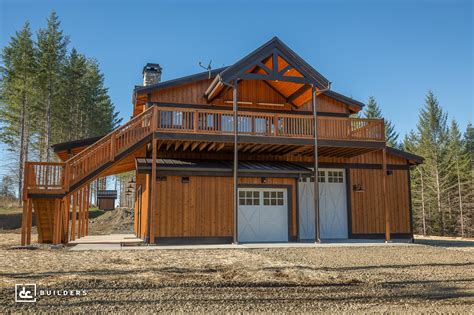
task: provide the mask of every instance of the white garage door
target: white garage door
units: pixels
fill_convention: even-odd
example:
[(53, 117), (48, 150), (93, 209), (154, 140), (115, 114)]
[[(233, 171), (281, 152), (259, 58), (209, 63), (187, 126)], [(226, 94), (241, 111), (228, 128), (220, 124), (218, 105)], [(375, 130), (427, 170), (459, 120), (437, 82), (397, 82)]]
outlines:
[(239, 188), (239, 195), (238, 220), (238, 242), (288, 242), (288, 212), (287, 189), (260, 188)]
[[(318, 175), (320, 206), (320, 226), (321, 230), (320, 233), (321, 239), (346, 239), (348, 235), (347, 208), (345, 173), (344, 169), (320, 169)], [(309, 178), (302, 178), (299, 184), (299, 222), (300, 232), (299, 236), (301, 240), (314, 240), (315, 234), (315, 227), (314, 202), (313, 198), (314, 186), (313, 180)]]

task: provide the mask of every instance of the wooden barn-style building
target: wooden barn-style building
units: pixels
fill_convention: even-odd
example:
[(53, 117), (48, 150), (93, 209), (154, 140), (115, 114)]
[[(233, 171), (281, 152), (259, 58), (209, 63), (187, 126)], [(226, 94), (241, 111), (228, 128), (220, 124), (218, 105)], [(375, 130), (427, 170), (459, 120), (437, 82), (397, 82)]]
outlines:
[(384, 120), (355, 117), (365, 104), (331, 90), (330, 81), (276, 37), (230, 66), (167, 81), (161, 81), (162, 68), (157, 64), (148, 64), (143, 68), (144, 84), (133, 89), (133, 116), (130, 121), (103, 137), (75, 141), (56, 145), (54, 149), (61, 162), (53, 163), (27, 162), (25, 183), (22, 244), (31, 243), (31, 222), (34, 211), (38, 228), (39, 242), (65, 243), (88, 234), (89, 184), (98, 178), (129, 171), (136, 171), (135, 202), (135, 234), (150, 244), (277, 242), (299, 242), (359, 238), (412, 238), (413, 230), (410, 189), (410, 169), (423, 161), (421, 157), (386, 146)]

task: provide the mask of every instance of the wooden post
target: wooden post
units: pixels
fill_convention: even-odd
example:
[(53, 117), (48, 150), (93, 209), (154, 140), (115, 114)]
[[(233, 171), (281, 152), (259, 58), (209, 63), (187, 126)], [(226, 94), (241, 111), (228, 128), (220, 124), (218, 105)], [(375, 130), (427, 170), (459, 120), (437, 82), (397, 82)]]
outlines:
[(85, 221), (85, 234), (87, 237), (88, 233), (89, 214), (90, 202), (90, 186), (89, 184), (86, 188), (87, 193), (86, 198), (86, 204)]
[(82, 205), (82, 224), (81, 237), (85, 236), (86, 226), (86, 222), (85, 218), (86, 218), (85, 214), (87, 210), (86, 208), (87, 206), (87, 188), (85, 187), (83, 188), (82, 197), (83, 198)]
[(76, 191), (73, 195), (72, 215), (71, 230), (71, 235), (70, 239), (73, 240), (77, 239), (76, 238), (76, 228), (77, 210), (78, 192)]
[(383, 169), (383, 175), (382, 173), (383, 179), (383, 199), (382, 197), (384, 211), (385, 213), (385, 242), (389, 242), (391, 238), (390, 231), (391, 227), (390, 216), (391, 216), (389, 207), (388, 203), (387, 188), (387, 175), (388, 177), (387, 170), (387, 169), (386, 147), (384, 147), (382, 151)]
[(199, 113), (196, 109), (193, 113), (194, 117), (193, 118), (193, 127), (194, 133), (198, 133), (199, 127)]
[(54, 246), (60, 242), (60, 231), (61, 221), (60, 223), (61, 218), (60, 214), (61, 204), (61, 200), (57, 198), (55, 199), (54, 200), (54, 216), (52, 232), (53, 233), (52, 238), (52, 242)]
[(157, 142), (153, 134), (152, 141), (152, 161), (151, 184), (151, 198), (150, 202), (149, 233), (149, 244), (155, 244), (155, 236), (156, 222), (155, 224), (156, 208), (157, 191), (156, 184), (156, 170)]
[(238, 82), (236, 78), (233, 83), (233, 111), (234, 143), (234, 152), (233, 175), (233, 200), (234, 204), (233, 209), (233, 217), (234, 221), (233, 234), (233, 243), (238, 245)]
[(24, 246), (26, 245), (27, 225), (27, 213), (28, 209), (27, 206), (28, 201), (27, 200), (23, 200), (23, 207), (22, 220), (21, 239), (21, 245)]
[(315, 213), (315, 241), (319, 243), (320, 241), (320, 218), (319, 197), (319, 193), (318, 170), (318, 137), (317, 126), (318, 128), (317, 119), (317, 91), (316, 87), (312, 84), (312, 107), (313, 111), (314, 147), (314, 190), (313, 197)]
[(69, 235), (69, 224), (70, 196), (66, 196), (64, 199), (63, 219), (62, 222), (63, 224), (63, 228), (61, 240), (64, 244), (68, 243)]
[(110, 152), (110, 156), (109, 160), (112, 161), (114, 160), (115, 156), (115, 147), (116, 137), (115, 133), (113, 133), (111, 134), (111, 138), (110, 142), (111, 140)]
[(83, 220), (82, 220), (83, 202), (83, 191), (84, 190), (80, 189), (78, 194), (79, 198), (78, 201), (79, 205), (78, 214), (78, 225), (77, 238), (79, 238), (83, 235), (81, 235), (82, 231), (82, 226)]
[[(31, 244), (31, 239), (32, 221), (32, 207), (33, 203), (31, 199), (27, 199), (26, 201), (28, 204), (27, 224), (27, 228), (26, 226), (27, 231), (26, 240), (26, 244), (29, 245)], [(38, 226), (38, 223), (37, 224)]]

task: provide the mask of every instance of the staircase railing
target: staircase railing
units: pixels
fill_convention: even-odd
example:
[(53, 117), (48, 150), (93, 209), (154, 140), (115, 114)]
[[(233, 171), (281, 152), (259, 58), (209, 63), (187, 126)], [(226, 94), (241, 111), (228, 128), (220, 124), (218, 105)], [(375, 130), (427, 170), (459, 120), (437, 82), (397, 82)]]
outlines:
[(115, 157), (129, 148), (134, 144), (141, 140), (150, 134), (153, 129), (152, 122), (157, 120), (152, 118), (157, 109), (151, 107), (116, 129), (65, 162), (27, 162), (27, 167), (25, 181), (25, 188), (29, 190), (50, 190), (55, 189), (68, 190), (70, 186), (80, 181), (108, 162), (113, 161)]

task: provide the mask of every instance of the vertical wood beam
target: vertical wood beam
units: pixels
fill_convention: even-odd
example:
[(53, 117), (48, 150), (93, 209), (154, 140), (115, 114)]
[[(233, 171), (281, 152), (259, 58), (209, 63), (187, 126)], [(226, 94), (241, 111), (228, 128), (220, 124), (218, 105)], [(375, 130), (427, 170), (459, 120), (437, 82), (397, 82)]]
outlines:
[(312, 100), (313, 118), (314, 140), (314, 192), (313, 196), (315, 215), (315, 241), (319, 243), (320, 241), (320, 216), (319, 197), (319, 193), (318, 170), (318, 137), (317, 126), (318, 128), (317, 121), (317, 89), (313, 84), (311, 88), (312, 90)]
[(69, 224), (70, 204), (70, 196), (66, 196), (64, 199), (63, 219), (63, 225), (62, 242), (66, 244), (67, 242), (68, 244), (69, 236)]
[(88, 230), (89, 232), (88, 226), (89, 222), (89, 218), (90, 200), (91, 195), (90, 190), (90, 186), (89, 184), (86, 188), (87, 192), (86, 200), (86, 206), (87, 204), (85, 215), (85, 235), (88, 235)]
[(390, 217), (391, 217), (388, 201), (387, 190), (387, 176), (388, 178), (387, 169), (386, 147), (385, 146), (382, 150), (382, 154), (383, 172), (382, 177), (383, 175), (383, 206), (385, 214), (385, 242), (389, 242), (391, 238), (390, 232), (391, 226), (391, 221)]
[(60, 228), (61, 224), (60, 219), (60, 210), (61, 206), (60, 203), (61, 203), (60, 199), (55, 198), (57, 199), (54, 199), (54, 216), (52, 234), (52, 242), (54, 246), (60, 242)]
[(234, 127), (234, 146), (233, 181), (233, 203), (234, 201), (233, 210), (234, 228), (233, 235), (233, 241), (236, 245), (238, 242), (238, 82), (236, 78), (233, 83), (233, 113)]
[(23, 200), (23, 207), (22, 220), (21, 239), (21, 245), (24, 246), (26, 245), (27, 225), (27, 210), (28, 212), (27, 203), (28, 202), (27, 200)]
[(82, 191), (82, 199), (83, 197), (82, 206), (82, 222), (81, 237), (85, 236), (86, 224), (85, 216), (87, 204), (87, 190), (85, 186)]
[(70, 232), (71, 237), (70, 238), (71, 240), (75, 240), (76, 236), (76, 226), (77, 206), (78, 196), (78, 192), (75, 192), (73, 195), (72, 213), (71, 230), (71, 234)]
[[(31, 239), (32, 221), (32, 207), (33, 203), (31, 199), (27, 199), (26, 202), (28, 203), (27, 218), (27, 225), (26, 229), (27, 229), (26, 241), (26, 245), (30, 245), (31, 243)], [(37, 225), (38, 227), (38, 224)]]
[(78, 225), (77, 234), (77, 238), (79, 238), (81, 237), (82, 225), (83, 220), (82, 219), (83, 201), (83, 191), (81, 188), (78, 192), (78, 202), (79, 206), (78, 213)]
[(155, 244), (155, 229), (157, 228), (155, 220), (156, 208), (157, 191), (156, 182), (156, 166), (157, 146), (157, 142), (153, 134), (152, 143), (152, 157), (151, 192), (150, 208), (149, 227), (149, 244)]

